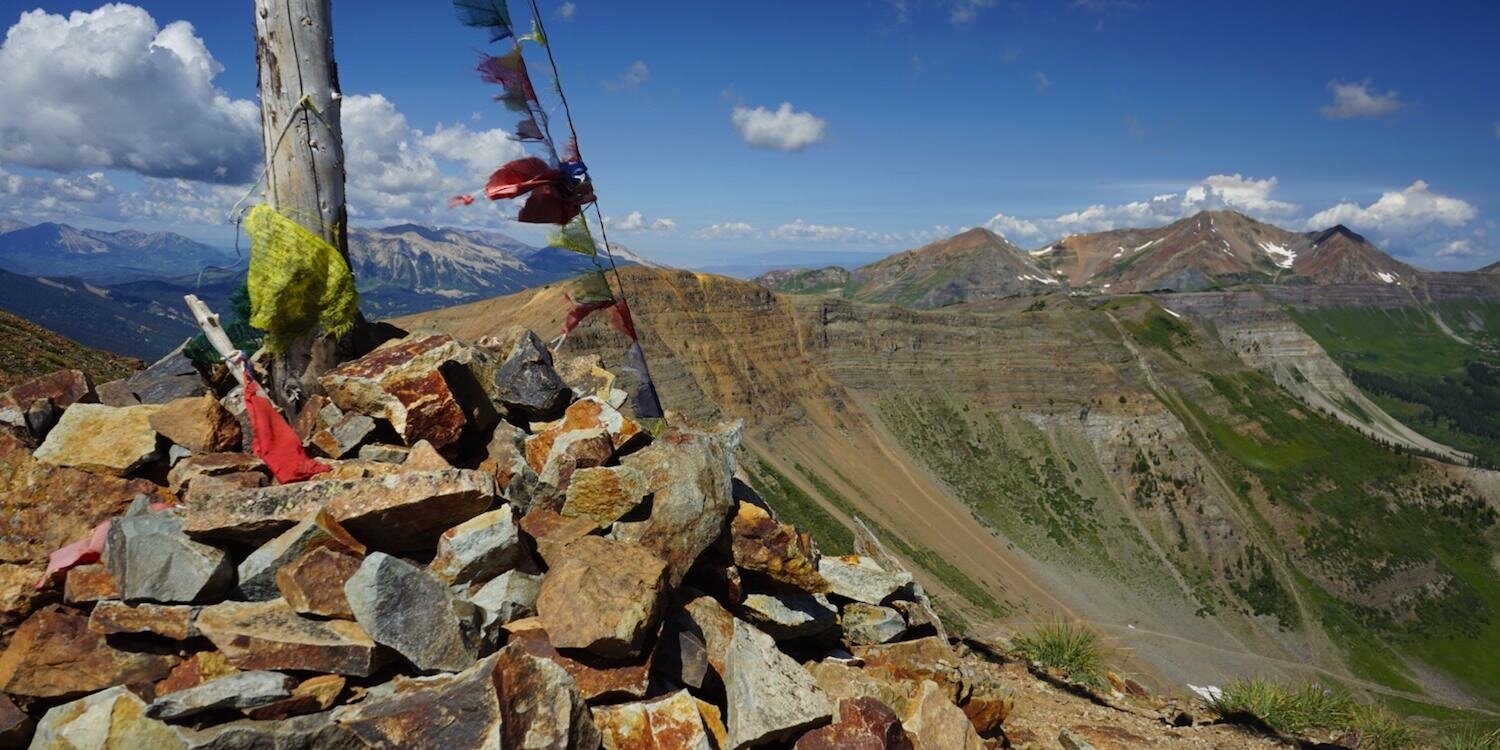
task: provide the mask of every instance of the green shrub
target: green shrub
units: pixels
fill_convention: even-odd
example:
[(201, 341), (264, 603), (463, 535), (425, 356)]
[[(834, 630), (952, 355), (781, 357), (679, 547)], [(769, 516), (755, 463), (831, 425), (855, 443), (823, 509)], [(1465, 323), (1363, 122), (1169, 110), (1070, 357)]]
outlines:
[(1439, 746), (1444, 750), (1500, 750), (1500, 727), (1487, 730), (1482, 728), (1468, 727), (1445, 736)]
[(1302, 735), (1313, 729), (1340, 729), (1352, 726), (1356, 711), (1355, 702), (1344, 692), (1331, 690), (1312, 682), (1293, 687), (1261, 679), (1233, 681), (1223, 687), (1221, 695), (1210, 703), (1211, 707), (1223, 720), (1242, 723), (1257, 724), (1276, 733), (1287, 736)]
[(1072, 681), (1101, 690), (1106, 685), (1104, 656), (1099, 636), (1093, 631), (1084, 626), (1060, 622), (1038, 625), (1031, 635), (1019, 634), (1013, 640), (1016, 652), (1040, 666), (1061, 671)]

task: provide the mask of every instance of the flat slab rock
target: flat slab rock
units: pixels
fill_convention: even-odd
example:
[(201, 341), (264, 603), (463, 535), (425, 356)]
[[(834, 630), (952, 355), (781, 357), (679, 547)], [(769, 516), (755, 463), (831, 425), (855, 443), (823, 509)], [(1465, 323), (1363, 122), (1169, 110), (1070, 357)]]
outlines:
[(185, 605), (168, 605), (148, 603), (131, 604), (113, 600), (97, 602), (89, 617), (89, 628), (95, 632), (105, 635), (133, 633), (148, 633), (176, 640), (185, 640), (199, 635), (193, 621), (196, 615), (196, 608)]
[(496, 494), (494, 475), (463, 469), (448, 470), (392, 474), (385, 476), (314, 480), (292, 484), (225, 492), (204, 493), (188, 492), (185, 531), (192, 536), (258, 543), (265, 542), (323, 506), (350, 534), (376, 549), (403, 551), (433, 547), (439, 533), (488, 509)]
[(316, 620), (300, 616), (280, 598), (264, 602), (225, 602), (203, 608), (196, 621), (198, 629), (238, 668), (253, 670), (295, 670), (367, 677), (384, 662), (376, 644), (357, 623), (340, 620)]
[(60, 466), (75, 468), (95, 473), (125, 477), (160, 455), (157, 431), (150, 425), (150, 417), (162, 407), (151, 405), (112, 407), (99, 404), (76, 404), (65, 411), (34, 455), (37, 460)]
[(878, 605), (895, 592), (912, 583), (912, 576), (904, 571), (885, 571), (872, 558), (856, 555), (838, 557), (824, 557), (818, 560), (818, 572), (829, 582), (831, 593), (870, 605)]
[(222, 709), (245, 710), (265, 705), (289, 697), (291, 687), (297, 683), (295, 679), (282, 673), (269, 671), (246, 671), (225, 676), (160, 697), (147, 707), (146, 716), (171, 721), (179, 720), (210, 711)]

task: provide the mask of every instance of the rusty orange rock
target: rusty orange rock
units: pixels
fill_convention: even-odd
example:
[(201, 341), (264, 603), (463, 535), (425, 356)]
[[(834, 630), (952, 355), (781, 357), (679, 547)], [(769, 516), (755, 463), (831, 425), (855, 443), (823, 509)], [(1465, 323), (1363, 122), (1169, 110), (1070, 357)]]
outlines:
[(817, 561), (810, 537), (789, 524), (779, 523), (764, 509), (751, 503), (741, 502), (730, 527), (734, 563), (742, 569), (760, 572), (774, 579), (794, 586), (810, 593), (828, 593), (832, 588), (818, 571)]
[(17, 629), (8, 647), (0, 657), (0, 690), (11, 694), (45, 698), (72, 698), (118, 685), (154, 682), (166, 676), (179, 659), (169, 654), (130, 652), (119, 650), (109, 645), (102, 634), (89, 630), (87, 615), (53, 604), (36, 612)]

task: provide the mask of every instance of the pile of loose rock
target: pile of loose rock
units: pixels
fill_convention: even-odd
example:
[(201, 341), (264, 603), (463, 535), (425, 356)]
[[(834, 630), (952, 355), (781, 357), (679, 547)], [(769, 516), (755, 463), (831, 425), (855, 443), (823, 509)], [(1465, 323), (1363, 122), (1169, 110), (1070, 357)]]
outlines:
[[(205, 378), (175, 359), (129, 381), (94, 387), (79, 373), (57, 373), (1, 395), (0, 490), (15, 490), (2, 520), (0, 620), (8, 642), (0, 661), (0, 743), (45, 748), (736, 748), (771, 745), (805, 748), (1000, 748), (1011, 701), (993, 664), (955, 654), (918, 583), (865, 531), (858, 556), (821, 557), (809, 537), (778, 518), (736, 474), (739, 424), (697, 428), (674, 424), (658, 434), (625, 414), (626, 396), (593, 358), (556, 362), (534, 334), (518, 329), (472, 346), (436, 333), (411, 333), (331, 371), (294, 426), (310, 451), (332, 467), (307, 481), (279, 486), (251, 452), (240, 397), (222, 371)], [(47, 551), (92, 533), (104, 535), (99, 560), (54, 573), (30, 590)]]

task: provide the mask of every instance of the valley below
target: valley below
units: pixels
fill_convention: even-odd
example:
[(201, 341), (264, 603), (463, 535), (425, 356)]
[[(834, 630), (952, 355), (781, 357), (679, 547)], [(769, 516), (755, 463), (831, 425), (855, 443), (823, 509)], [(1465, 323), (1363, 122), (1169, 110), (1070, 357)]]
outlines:
[[(1310, 677), (1372, 691), (1408, 712), (1439, 717), (1500, 708), (1499, 479), (1486, 466), (1491, 444), (1482, 418), (1461, 422), (1421, 404), (1448, 377), (1470, 378), (1466, 398), (1483, 405), (1499, 304), (1482, 297), (1403, 301), (1353, 289), (1335, 305), (1313, 306), (1295, 287), (1112, 296), (1032, 295), (919, 310), (821, 295), (779, 295), (749, 282), (679, 271), (629, 267), (622, 274), (665, 407), (694, 420), (745, 419), (747, 427), (741, 465), (773, 505), (835, 553), (847, 551), (853, 518), (863, 519), (909, 562), (955, 626), (975, 632), (1079, 618), (1107, 633), (1121, 662), (1173, 689), (1251, 676)], [(434, 327), (471, 340), (520, 324), (542, 332), (559, 330), (567, 305), (557, 285), (396, 320), (406, 328)], [(1397, 351), (1372, 352), (1362, 334), (1379, 320), (1388, 334), (1456, 327), (1446, 361), (1424, 360), (1427, 380)], [(612, 370), (622, 365), (623, 345), (606, 320), (590, 320), (565, 341), (563, 354), (597, 353)], [(1400, 393), (1359, 386), (1371, 372), (1409, 385)]]

